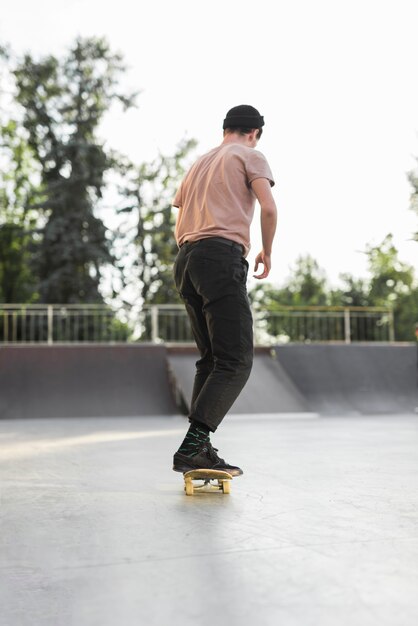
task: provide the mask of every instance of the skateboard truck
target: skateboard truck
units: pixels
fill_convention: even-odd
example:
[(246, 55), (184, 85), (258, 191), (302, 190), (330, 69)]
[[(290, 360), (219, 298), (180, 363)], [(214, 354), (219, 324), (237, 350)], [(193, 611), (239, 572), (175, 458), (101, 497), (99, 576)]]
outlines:
[[(205, 469), (196, 469), (184, 473), (184, 488), (186, 495), (192, 495), (196, 492), (218, 492), (220, 491), (225, 494), (230, 494), (230, 483), (233, 477), (232, 475), (224, 471)], [(201, 481), (197, 484), (193, 481)]]

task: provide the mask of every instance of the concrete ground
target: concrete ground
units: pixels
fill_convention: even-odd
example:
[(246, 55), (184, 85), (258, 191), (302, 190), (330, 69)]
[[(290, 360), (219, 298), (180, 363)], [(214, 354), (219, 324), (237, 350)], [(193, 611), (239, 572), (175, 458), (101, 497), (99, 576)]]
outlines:
[(0, 623), (4, 626), (213, 626), (337, 626), (416, 626), (418, 619), (418, 416), (400, 416), (308, 419), (234, 416), (227, 419), (213, 440), (226, 460), (241, 465), (246, 473), (233, 481), (231, 495), (213, 494), (183, 495), (182, 476), (171, 471), (171, 457), (187, 427), (182, 417), (0, 420), (1, 548)]

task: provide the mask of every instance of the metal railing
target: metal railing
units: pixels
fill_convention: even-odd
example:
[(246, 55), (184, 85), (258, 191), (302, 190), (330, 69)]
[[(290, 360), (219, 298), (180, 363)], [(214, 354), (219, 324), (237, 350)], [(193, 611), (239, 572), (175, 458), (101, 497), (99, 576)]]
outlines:
[[(126, 307), (113, 307), (109, 305), (52, 305), (0, 304), (0, 344), (110, 343), (121, 342), (184, 343), (193, 343), (193, 338), (184, 305), (161, 305)], [(272, 345), (279, 342), (333, 342), (394, 341), (394, 322), (392, 309), (372, 307), (281, 307), (274, 310), (253, 309), (255, 345)]]
[(346, 343), (357, 342), (391, 342), (395, 341), (393, 310), (388, 308), (372, 307), (339, 307), (311, 306), (309, 307), (281, 307), (275, 310), (264, 311), (260, 310), (255, 312), (255, 335), (259, 343), (269, 343), (272, 339), (275, 343), (288, 342), (342, 342)]

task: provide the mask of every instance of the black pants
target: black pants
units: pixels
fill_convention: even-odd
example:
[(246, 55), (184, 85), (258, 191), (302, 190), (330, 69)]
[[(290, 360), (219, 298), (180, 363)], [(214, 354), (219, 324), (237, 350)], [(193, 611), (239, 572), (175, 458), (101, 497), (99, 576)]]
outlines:
[(242, 255), (242, 246), (225, 239), (212, 238), (184, 244), (180, 249), (175, 262), (174, 271), (176, 286), (185, 304), (193, 333), (201, 357), (196, 363), (196, 370), (189, 418), (205, 423), (213, 433), (217, 428), (244, 386), (250, 374), (253, 358), (253, 341), (252, 318), (246, 287), (248, 264)]

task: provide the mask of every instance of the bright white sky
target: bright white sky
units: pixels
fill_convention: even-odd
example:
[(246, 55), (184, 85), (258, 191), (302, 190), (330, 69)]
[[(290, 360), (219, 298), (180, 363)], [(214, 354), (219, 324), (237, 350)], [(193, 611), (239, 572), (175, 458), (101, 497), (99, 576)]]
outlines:
[[(274, 192), (279, 211), (279, 225), (274, 249), (272, 279), (276, 285), (285, 279), (298, 256), (310, 253), (318, 261), (335, 287), (341, 272), (367, 277), (364, 249), (368, 243), (377, 244), (391, 231), (403, 261), (416, 265), (418, 244), (410, 240), (418, 227), (418, 219), (409, 209), (410, 186), (405, 175), (415, 167), (418, 154), (418, 3), (414, 0), (217, 0), (203, 3), (197, 0), (36, 0), (3, 0), (0, 15), (0, 42), (8, 42), (17, 53), (28, 50), (35, 54), (61, 54), (78, 36), (107, 36), (113, 50), (122, 52), (128, 65), (127, 88), (141, 91), (138, 109), (128, 114), (110, 113), (102, 128), (102, 135), (113, 148), (123, 151), (139, 163), (154, 158), (159, 150), (170, 155), (183, 136), (197, 138), (201, 153), (222, 142), (222, 121), (228, 108), (240, 104), (252, 104), (265, 116), (266, 126), (258, 147), (268, 158), (277, 182)], [(249, 258), (251, 264), (260, 247), (258, 216), (253, 228), (253, 248)]]

